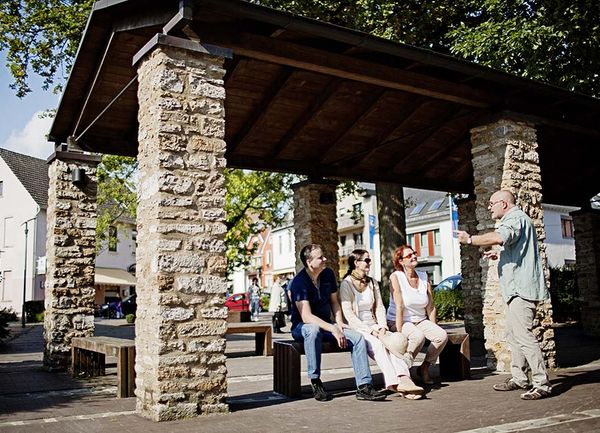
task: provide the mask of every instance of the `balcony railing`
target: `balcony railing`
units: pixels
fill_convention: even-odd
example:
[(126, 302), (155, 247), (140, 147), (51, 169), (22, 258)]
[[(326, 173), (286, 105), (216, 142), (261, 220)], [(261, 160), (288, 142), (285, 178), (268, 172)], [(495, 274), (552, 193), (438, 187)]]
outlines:
[(359, 244), (356, 244), (348, 246), (344, 246), (339, 249), (339, 253), (340, 257), (345, 257), (349, 255), (353, 250), (357, 249), (361, 249), (368, 250), (366, 246), (367, 245)]

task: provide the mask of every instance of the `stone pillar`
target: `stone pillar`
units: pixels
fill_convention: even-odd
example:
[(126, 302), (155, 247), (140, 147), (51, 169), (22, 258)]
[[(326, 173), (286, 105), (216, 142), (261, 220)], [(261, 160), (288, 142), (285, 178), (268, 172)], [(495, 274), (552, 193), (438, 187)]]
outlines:
[(224, 207), (225, 99), (223, 57), (208, 54), (200, 45), (185, 40), (185, 49), (159, 42), (138, 61), (139, 181), (137, 270), (136, 365), (136, 387), (137, 409), (143, 416), (156, 421), (180, 419), (227, 411), (225, 339), (227, 310), (224, 304), (226, 288), (226, 263), (224, 237), (226, 231)]
[(592, 209), (584, 209), (572, 213), (575, 232), (576, 260), (576, 274), (580, 297), (582, 301), (581, 312), (581, 320), (584, 331), (588, 334), (594, 336), (600, 336), (600, 210)]
[[(484, 339), (482, 285), (482, 278), (480, 261), (481, 257), (480, 251), (468, 245), (460, 245), (461, 264), (461, 274), (463, 278), (462, 286), (463, 294), (465, 316), (464, 320), (465, 324), (465, 330), (469, 335), (473, 345), (482, 346)], [(459, 229), (472, 233), (477, 233), (476, 202), (474, 198), (457, 200), (459, 215)]]
[(299, 258), (299, 253), (304, 246), (312, 243), (322, 245), (324, 254), (330, 267), (339, 275), (339, 259), (336, 202), (336, 193), (337, 181), (322, 180), (318, 181), (310, 180), (292, 185), (294, 193), (294, 221), (296, 256), (296, 269), (302, 269), (302, 264)]
[[(95, 292), (94, 283), (96, 248), (96, 206), (97, 184), (96, 169), (101, 157), (74, 152), (57, 152), (49, 158), (49, 183), (47, 217), (47, 267), (46, 271), (44, 335), (45, 343), (43, 362), (45, 367), (51, 370), (65, 370), (70, 366), (71, 338), (92, 336), (94, 332), (94, 306)], [(85, 172), (81, 182), (74, 182), (73, 179)]]
[[(545, 248), (545, 232), (543, 224), (542, 193), (536, 131), (533, 125), (524, 122), (506, 119), (502, 119), (490, 124), (475, 128), (471, 132), (474, 178), (474, 189), (476, 196), (475, 212), (478, 223), (476, 233), (483, 233), (493, 230), (495, 226), (487, 207), (490, 197), (496, 190), (503, 189), (512, 191), (517, 199), (517, 203), (532, 219), (536, 228), (544, 269), (548, 278)], [(501, 296), (496, 262), (480, 259), (481, 269), (483, 305), (483, 320), (485, 331), (486, 348), (488, 352), (488, 365), (500, 371), (509, 371), (511, 363), (510, 350), (505, 338), (505, 304)], [(534, 333), (540, 342), (547, 364), (551, 368), (555, 366), (555, 349), (553, 337), (551, 302), (544, 302), (539, 304), (537, 315), (534, 321)]]
[(406, 243), (406, 226), (404, 194), (402, 185), (380, 182), (376, 184), (378, 220), (381, 256), (381, 289), (385, 299), (389, 299), (391, 291), (390, 288), (389, 278), (395, 270), (393, 260), (394, 252), (397, 247)]

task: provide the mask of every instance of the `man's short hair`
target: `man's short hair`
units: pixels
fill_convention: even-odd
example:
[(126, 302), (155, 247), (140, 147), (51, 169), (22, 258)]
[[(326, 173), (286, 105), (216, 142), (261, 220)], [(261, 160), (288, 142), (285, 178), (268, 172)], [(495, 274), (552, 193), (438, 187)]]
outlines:
[(308, 266), (307, 265), (307, 262), (310, 257), (310, 255), (314, 250), (321, 249), (322, 251), (322, 246), (318, 244), (308, 244), (301, 249), (300, 254), (300, 259), (304, 267)]

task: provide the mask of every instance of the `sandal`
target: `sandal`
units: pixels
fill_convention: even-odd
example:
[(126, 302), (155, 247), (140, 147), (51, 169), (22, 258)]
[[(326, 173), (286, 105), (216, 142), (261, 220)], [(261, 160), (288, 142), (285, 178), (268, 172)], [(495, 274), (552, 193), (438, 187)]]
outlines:
[(400, 396), (410, 400), (418, 400), (422, 398), (424, 394), (420, 393), (401, 392), (399, 392)]

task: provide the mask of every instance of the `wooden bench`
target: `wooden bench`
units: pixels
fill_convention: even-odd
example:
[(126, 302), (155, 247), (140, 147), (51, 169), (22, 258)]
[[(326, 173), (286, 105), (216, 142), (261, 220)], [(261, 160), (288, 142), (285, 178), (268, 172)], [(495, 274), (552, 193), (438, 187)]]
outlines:
[(75, 378), (84, 375), (89, 377), (101, 375), (105, 375), (105, 360), (106, 356), (113, 356), (117, 358), (117, 397), (122, 398), (134, 396), (135, 382), (135, 344), (134, 340), (100, 336), (98, 337), (77, 337), (72, 339), (72, 373)]
[(226, 334), (230, 334), (255, 333), (255, 349), (256, 355), (271, 356), (272, 354), (272, 329), (270, 324), (247, 323), (243, 322), (241, 323), (228, 323), (227, 326)]
[[(301, 355), (305, 354), (303, 343), (292, 340), (280, 341), (274, 341), (273, 354), (273, 391), (289, 397), (297, 397), (301, 395), (301, 376), (300, 367)], [(448, 332), (449, 340), (439, 357), (440, 365), (440, 373), (443, 377), (466, 379), (470, 378), (470, 350), (468, 334), (464, 333)], [(322, 354), (327, 353), (347, 351), (347, 349), (340, 349), (334, 342), (324, 342), (322, 346)]]

